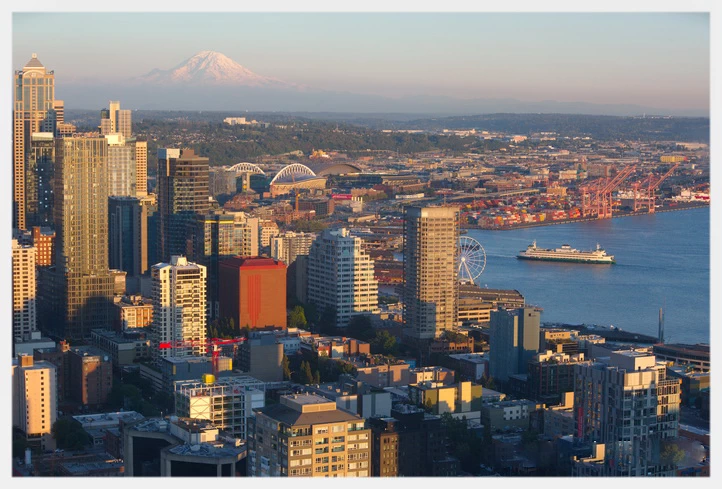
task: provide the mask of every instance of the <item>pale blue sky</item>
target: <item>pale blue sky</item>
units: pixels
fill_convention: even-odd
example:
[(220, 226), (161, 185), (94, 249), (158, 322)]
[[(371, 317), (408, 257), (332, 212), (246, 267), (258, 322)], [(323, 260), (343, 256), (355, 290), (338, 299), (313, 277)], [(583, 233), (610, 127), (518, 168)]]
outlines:
[(201, 50), (217, 50), (255, 72), (316, 88), (385, 95), (446, 95), (458, 97), (506, 98), (636, 104), (671, 108), (700, 109), (709, 107), (709, 15), (705, 13), (352, 13), (281, 13), (271, 14), (234, 12), (230, 13), (13, 13), (13, 69), (20, 69), (34, 51), (46, 67), (55, 70), (58, 85), (88, 77), (115, 80), (143, 74), (155, 68), (169, 69)]

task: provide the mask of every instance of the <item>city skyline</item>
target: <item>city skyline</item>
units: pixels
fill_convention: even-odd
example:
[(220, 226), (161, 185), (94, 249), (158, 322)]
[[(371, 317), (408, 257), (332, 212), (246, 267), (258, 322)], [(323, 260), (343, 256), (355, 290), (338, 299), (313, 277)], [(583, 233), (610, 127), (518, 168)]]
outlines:
[[(35, 52), (45, 66), (57, 72), (58, 84), (68, 90), (100, 84), (119, 87), (156, 70), (169, 70), (202, 51), (217, 51), (258, 75), (302, 86), (303, 90), (395, 98), (410, 97), (448, 97), (452, 99), (511, 99), (523, 102), (544, 102), (637, 105), (691, 116), (708, 115), (710, 95), (710, 45), (709, 14), (672, 12), (580, 13), (479, 12), (465, 13), (256, 13), (252, 12), (128, 13), (36, 13), (14, 13), (12, 63), (16, 70)], [(84, 50), (73, 49), (82, 38)], [(58, 98), (72, 99), (60, 91)], [(78, 109), (90, 108), (68, 103)], [(107, 46), (116, 46), (111, 55)], [(184, 35), (191, 29), (195, 36)]]
[[(719, 88), (711, 56), (720, 18), (691, 1), (686, 12), (631, 12), (634, 0), (616, 12), (460, 12), (458, 3), (414, 5), (417, 9), (446, 8), (443, 12), (349, 12), (321, 12), (315, 0), (298, 13), (258, 4), (266, 12), (162, 12), (163, 5), (122, 4), (127, 13), (74, 5), (64, 12), (41, 11), (44, 0), (9, 16), (12, 111), (7, 115), (9, 238), (7, 313), (12, 319), (11, 433), (11, 476), (388, 477), (710, 477), (711, 376), (714, 305), (714, 246), (720, 233), (711, 218), (713, 134), (710, 115)], [(608, 252), (609, 262), (589, 258)]]

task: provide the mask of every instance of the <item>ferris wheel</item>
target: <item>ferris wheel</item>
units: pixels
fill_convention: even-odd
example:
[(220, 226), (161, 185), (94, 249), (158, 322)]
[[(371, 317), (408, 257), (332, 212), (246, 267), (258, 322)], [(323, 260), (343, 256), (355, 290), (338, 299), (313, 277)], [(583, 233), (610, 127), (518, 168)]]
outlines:
[(486, 254), (482, 245), (476, 240), (467, 236), (461, 236), (459, 239), (457, 252), (458, 256), (458, 262), (457, 279), (461, 282), (474, 284), (476, 279), (483, 273), (486, 263)]

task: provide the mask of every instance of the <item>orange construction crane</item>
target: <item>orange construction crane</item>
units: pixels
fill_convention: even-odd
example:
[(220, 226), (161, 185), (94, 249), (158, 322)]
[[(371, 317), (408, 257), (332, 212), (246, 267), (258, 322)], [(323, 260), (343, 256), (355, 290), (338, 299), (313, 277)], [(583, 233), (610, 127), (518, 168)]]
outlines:
[(643, 180), (639, 186), (640, 190), (635, 189), (634, 202), (634, 210), (637, 211), (646, 206), (648, 213), (655, 213), (656, 194), (656, 190), (661, 184), (665, 180), (677, 169), (680, 164), (678, 161), (664, 174), (660, 177), (650, 174), (647, 178)]
[(232, 345), (235, 355), (238, 345), (246, 341), (246, 337), (238, 337), (229, 339), (217, 338), (210, 338), (204, 341), (184, 340), (165, 342), (160, 342), (158, 348), (162, 350), (168, 349), (187, 348), (197, 346), (205, 346), (207, 351), (210, 351), (212, 360), (213, 375), (217, 376), (218, 372), (218, 361), (220, 354), (220, 348), (228, 345)]

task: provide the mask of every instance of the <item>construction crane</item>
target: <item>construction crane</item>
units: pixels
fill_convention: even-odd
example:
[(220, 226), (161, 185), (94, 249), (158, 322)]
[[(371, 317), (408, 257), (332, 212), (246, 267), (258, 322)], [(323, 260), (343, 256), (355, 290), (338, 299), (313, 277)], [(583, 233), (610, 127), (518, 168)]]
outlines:
[(638, 211), (645, 207), (646, 207), (649, 213), (654, 213), (656, 198), (655, 191), (661, 184), (665, 180), (677, 169), (680, 163), (677, 162), (664, 174), (661, 177), (657, 177), (653, 174), (648, 175), (644, 180), (633, 185), (634, 191), (634, 203), (633, 207), (634, 211)]
[(192, 340), (181, 340), (165, 342), (160, 342), (158, 348), (161, 350), (182, 348), (205, 347), (206, 351), (211, 353), (213, 375), (217, 377), (219, 368), (218, 363), (221, 347), (225, 346), (232, 345), (234, 352), (234, 357), (237, 350), (238, 345), (246, 341), (246, 337), (225, 338), (209, 338), (204, 341)]

